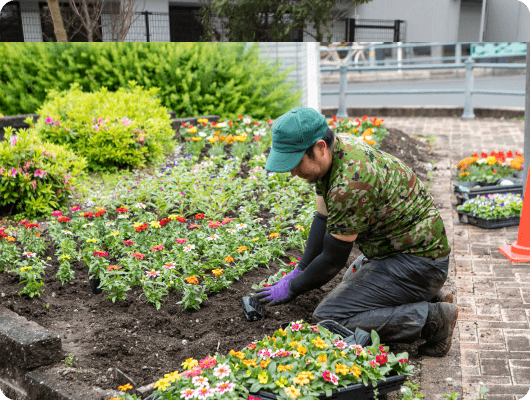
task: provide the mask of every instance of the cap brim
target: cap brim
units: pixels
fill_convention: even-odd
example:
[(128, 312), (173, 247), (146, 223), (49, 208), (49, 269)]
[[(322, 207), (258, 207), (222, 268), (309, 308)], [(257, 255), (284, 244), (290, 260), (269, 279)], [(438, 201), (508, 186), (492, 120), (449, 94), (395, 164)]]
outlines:
[(295, 168), (300, 162), (305, 152), (305, 150), (299, 152), (285, 153), (276, 152), (272, 147), (266, 162), (265, 169), (270, 172), (274, 172), (283, 173), (288, 172)]

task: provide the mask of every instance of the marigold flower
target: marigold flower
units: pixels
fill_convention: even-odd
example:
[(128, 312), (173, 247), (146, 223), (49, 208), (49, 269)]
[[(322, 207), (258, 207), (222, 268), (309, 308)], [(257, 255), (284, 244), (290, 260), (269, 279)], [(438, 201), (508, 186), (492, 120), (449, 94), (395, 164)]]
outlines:
[(194, 275), (191, 276), (186, 278), (185, 277), (186, 282), (188, 282), (190, 284), (197, 284), (199, 283), (198, 278)]
[(275, 232), (274, 232), (269, 235), (269, 239), (271, 239), (279, 237), (279, 233)]
[(361, 371), (357, 365), (353, 365), (350, 369), (349, 371), (357, 378), (359, 378), (361, 375)]
[(213, 272), (212, 273), (216, 276), (222, 275), (223, 273), (223, 269), (215, 269), (211, 271)]
[(240, 359), (241, 360), (243, 360), (245, 358), (245, 354), (239, 351), (230, 350), (230, 355), (234, 356)]
[(247, 247), (246, 246), (242, 246), (238, 248), (237, 251), (239, 253), (241, 253), (247, 250)]
[(129, 383), (126, 384), (118, 387), (119, 390), (124, 392), (129, 389), (133, 389), (133, 386)]
[(230, 256), (228, 256), (223, 259), (225, 262), (231, 263), (229, 262), (234, 262), (234, 259)]

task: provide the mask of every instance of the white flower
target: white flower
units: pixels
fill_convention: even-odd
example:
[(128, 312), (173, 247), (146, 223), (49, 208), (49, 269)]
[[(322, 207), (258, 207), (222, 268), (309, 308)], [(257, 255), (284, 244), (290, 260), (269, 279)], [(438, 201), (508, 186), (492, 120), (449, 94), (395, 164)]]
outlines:
[(251, 124), (251, 118), (249, 117), (245, 117), (243, 120), (243, 122), (247, 124)]
[(246, 132), (249, 133), (251, 133), (252, 129), (250, 128), (246, 128)]
[(227, 126), (227, 123), (225, 122), (221, 122), (223, 123), (217, 123), (216, 126), (218, 128), (223, 128)]
[(117, 219), (118, 218), (122, 219), (126, 219), (129, 218), (125, 215), (118, 215)]
[(232, 234), (236, 233), (235, 232), (235, 230), (231, 228), (228, 228), (226, 231)]
[(203, 131), (199, 132), (198, 135), (202, 137), (206, 137), (207, 135), (207, 133)]
[(63, 233), (73, 235), (73, 233), (71, 231), (67, 230), (62, 230)]
[(406, 388), (405, 387), (401, 387), (400, 391), (403, 393), (407, 392), (406, 391)]
[(236, 224), (236, 229), (239, 230), (243, 229), (247, 227), (247, 224), (242, 223), (240, 224)]
[(142, 203), (139, 203), (134, 207), (144, 209), (146, 208), (146, 205)]
[(214, 376), (218, 378), (219, 379), (221, 379), (225, 377), (230, 375), (230, 368), (228, 364), (226, 363), (222, 363), (224, 364), (219, 364), (214, 370)]
[(216, 389), (217, 393), (222, 394), (226, 392), (232, 392), (234, 389), (236, 385), (236, 384), (231, 382), (228, 380), (227, 380), (223, 382), (219, 382), (216, 387)]
[(449, 377), (450, 378), (446, 378), (447, 383), (448, 382), (452, 382), (453, 380), (453, 379)]
[(188, 246), (184, 247), (184, 251), (187, 252), (189, 252), (195, 249), (195, 245), (186, 245)]
[(83, 225), (83, 228), (87, 228), (89, 226), (93, 226), (94, 224), (92, 221), (91, 223), (87, 223)]
[(479, 385), (483, 386), (485, 384), (483, 382), (479, 382)]
[(196, 386), (209, 387), (209, 385), (208, 378), (201, 376), (197, 376), (192, 378), (192, 383)]
[(477, 164), (483, 164), (487, 163), (487, 160), (483, 158), (478, 160), (477, 159)]
[(195, 395), (196, 395), (198, 399), (206, 399), (210, 397), (214, 397), (214, 392), (208, 387), (200, 387), (195, 390)]
[(214, 240), (219, 239), (219, 236), (215, 234), (213, 235), (212, 235), (206, 238), (206, 240)]
[(106, 225), (108, 226), (112, 226), (116, 224), (113, 222), (107, 222)]

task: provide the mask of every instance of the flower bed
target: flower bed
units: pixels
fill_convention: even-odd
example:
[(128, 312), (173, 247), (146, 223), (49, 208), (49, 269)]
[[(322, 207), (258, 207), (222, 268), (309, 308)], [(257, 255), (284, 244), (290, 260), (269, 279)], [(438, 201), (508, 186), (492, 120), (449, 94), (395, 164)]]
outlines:
[[(81, 381), (104, 388), (117, 388), (114, 374), (107, 369), (117, 367), (133, 379), (138, 387), (155, 381), (166, 370), (177, 370), (180, 360), (189, 358), (202, 359), (213, 349), (226, 354), (274, 331), (285, 320), (311, 319), (311, 313), (327, 293), (340, 282), (341, 274), (322, 289), (302, 295), (284, 307), (265, 309), (265, 319), (252, 324), (248, 323), (241, 312), (241, 297), (253, 291), (251, 286), (267, 280), (282, 269), (289, 270), (301, 255), (300, 237), (305, 237), (314, 212), (314, 202), (310, 188), (305, 191), (303, 180), (289, 180), (287, 174), (269, 175), (257, 169), (258, 179), (253, 179), (250, 154), (244, 160), (225, 158), (217, 166), (216, 159), (206, 159), (206, 151), (199, 156), (178, 159), (178, 164), (162, 169), (166, 173), (150, 176), (137, 170), (130, 179), (115, 180), (103, 189), (95, 187), (88, 191), (89, 207), (74, 211), (63, 209), (63, 215), (53, 216), (56, 226), (95, 223), (77, 231), (67, 228), (73, 234), (59, 233), (75, 241), (75, 252), (79, 256), (83, 247), (97, 243), (79, 240), (77, 235), (101, 223), (106, 236), (98, 234), (95, 238), (103, 247), (96, 248), (110, 254), (101, 258), (122, 268), (102, 271), (108, 275), (126, 271), (126, 267), (116, 262), (123, 254), (110, 251), (106, 246), (120, 235), (111, 236), (117, 225), (107, 227), (106, 222), (128, 223), (131, 234), (150, 238), (174, 228), (187, 228), (186, 233), (197, 236), (204, 228), (202, 244), (194, 249), (206, 249), (213, 241), (206, 241), (208, 229), (227, 229), (224, 218), (234, 218), (231, 224), (246, 223), (241, 218), (252, 219), (267, 233), (260, 240), (269, 245), (282, 243), (282, 255), (247, 271), (225, 289), (209, 295), (199, 310), (182, 308), (182, 293), (171, 288), (158, 311), (148, 302), (141, 286), (131, 287), (124, 301), (108, 299), (110, 291), (103, 295), (93, 295), (88, 282), (88, 270), (83, 258), (71, 257), (69, 267), (75, 276), (63, 284), (59, 273), (69, 259), (58, 248), (68, 250), (53, 239), (48, 221), (36, 221), (40, 226), (5, 226), (4, 249), (9, 249), (18, 262), (31, 261), (23, 252), (37, 253), (37, 246), (44, 245), (38, 256), (43, 263), (41, 296), (31, 297), (17, 294), (24, 288), (17, 273), (0, 273), (0, 305), (6, 307), (54, 332), (60, 333), (63, 340), (64, 359), (71, 353), (77, 355), (72, 366), (83, 372), (69, 374), (62, 362), (52, 366), (59, 379), (73, 383)], [(380, 148), (399, 157), (408, 157), (391, 145), (416, 143), (403, 132), (391, 129)], [(292, 203), (295, 198), (282, 188), (293, 185), (297, 191), (298, 205), (291, 214), (281, 215), (283, 203)], [(216, 278), (213, 269), (204, 269), (204, 276), (198, 276), (199, 286), (205, 285), (205, 277), (213, 279), (226, 276), (234, 263), (221, 262), (231, 266)], [(175, 219), (160, 228), (151, 227), (150, 222), (163, 220), (173, 213), (187, 218), (184, 224)], [(152, 240), (143, 260), (152, 263), (160, 252), (150, 249), (164, 243)], [(168, 179), (187, 187), (186, 195), (169, 195), (174, 189)], [(410, 157), (407, 162), (414, 170), (424, 174), (423, 164)], [(134, 228), (134, 222), (148, 223), (148, 228), (137, 233)], [(138, 250), (124, 245), (129, 237), (122, 237), (117, 246), (126, 246), (129, 255)], [(210, 173), (226, 175), (221, 182), (210, 180)], [(209, 220), (220, 222), (222, 226), (213, 228), (207, 226)], [(96, 206), (104, 207), (107, 213), (96, 216)], [(80, 212), (93, 212), (93, 219), (81, 217)], [(354, 248), (349, 260), (350, 264), (360, 253)], [(227, 214), (220, 214), (219, 201), (223, 202)], [(256, 248), (247, 246), (247, 251), (235, 255), (247, 255)], [(198, 213), (205, 213), (205, 219), (194, 220)], [(268, 239), (271, 232), (279, 233), (279, 237)], [(204, 225), (200, 228), (188, 229), (191, 224)], [(288, 247), (285, 243), (291, 235), (294, 239)], [(274, 228), (279, 223), (285, 223), (278, 232)], [(224, 189), (229, 187), (234, 190), (229, 196)], [(270, 202), (285, 197), (290, 201)], [(120, 207), (129, 209), (124, 213), (117, 212)], [(246, 230), (249, 241), (255, 237)], [(160, 277), (149, 276), (148, 280), (155, 281)], [(184, 168), (195, 164), (195, 171)], [(223, 190), (211, 190), (218, 184)], [(146, 208), (134, 208), (141, 203)], [(71, 220), (59, 222), (60, 217)], [(184, 207), (182, 212), (174, 207)], [(299, 230), (296, 224), (306, 228)], [(392, 349), (403, 348), (400, 344)], [(278, 203), (278, 207), (267, 208)], [(24, 247), (32, 240), (29, 248)]]
[(498, 152), (492, 151), (490, 155), (484, 152), (480, 154), (475, 153), (471, 156), (460, 161), (457, 165), (457, 182), (481, 182), (490, 184), (496, 181), (500, 178), (514, 176), (514, 173), (521, 170), (523, 165), (524, 160), (522, 155), (516, 151), (515, 154), (511, 151), (506, 152), (500, 151)]
[(490, 229), (507, 226), (518, 225), (523, 205), (523, 201), (520, 194), (490, 194), (486, 196), (479, 196), (464, 202), (464, 204), (457, 207), (459, 218), (461, 222), (468, 223)]

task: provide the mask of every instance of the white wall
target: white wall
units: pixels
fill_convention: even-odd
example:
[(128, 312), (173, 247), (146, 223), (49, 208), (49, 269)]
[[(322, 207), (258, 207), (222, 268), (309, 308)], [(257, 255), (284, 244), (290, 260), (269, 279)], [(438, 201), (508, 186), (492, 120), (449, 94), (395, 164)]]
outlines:
[(24, 38), (24, 42), (42, 42), (43, 40), (40, 12), (39, 11), (39, 6), (37, 1), (20, 1), (22, 23)]
[(500, 42), (517, 42), (530, 41), (530, 13), (528, 9), (524, 4), (517, 0), (487, 0), (487, 7), (485, 41)]

